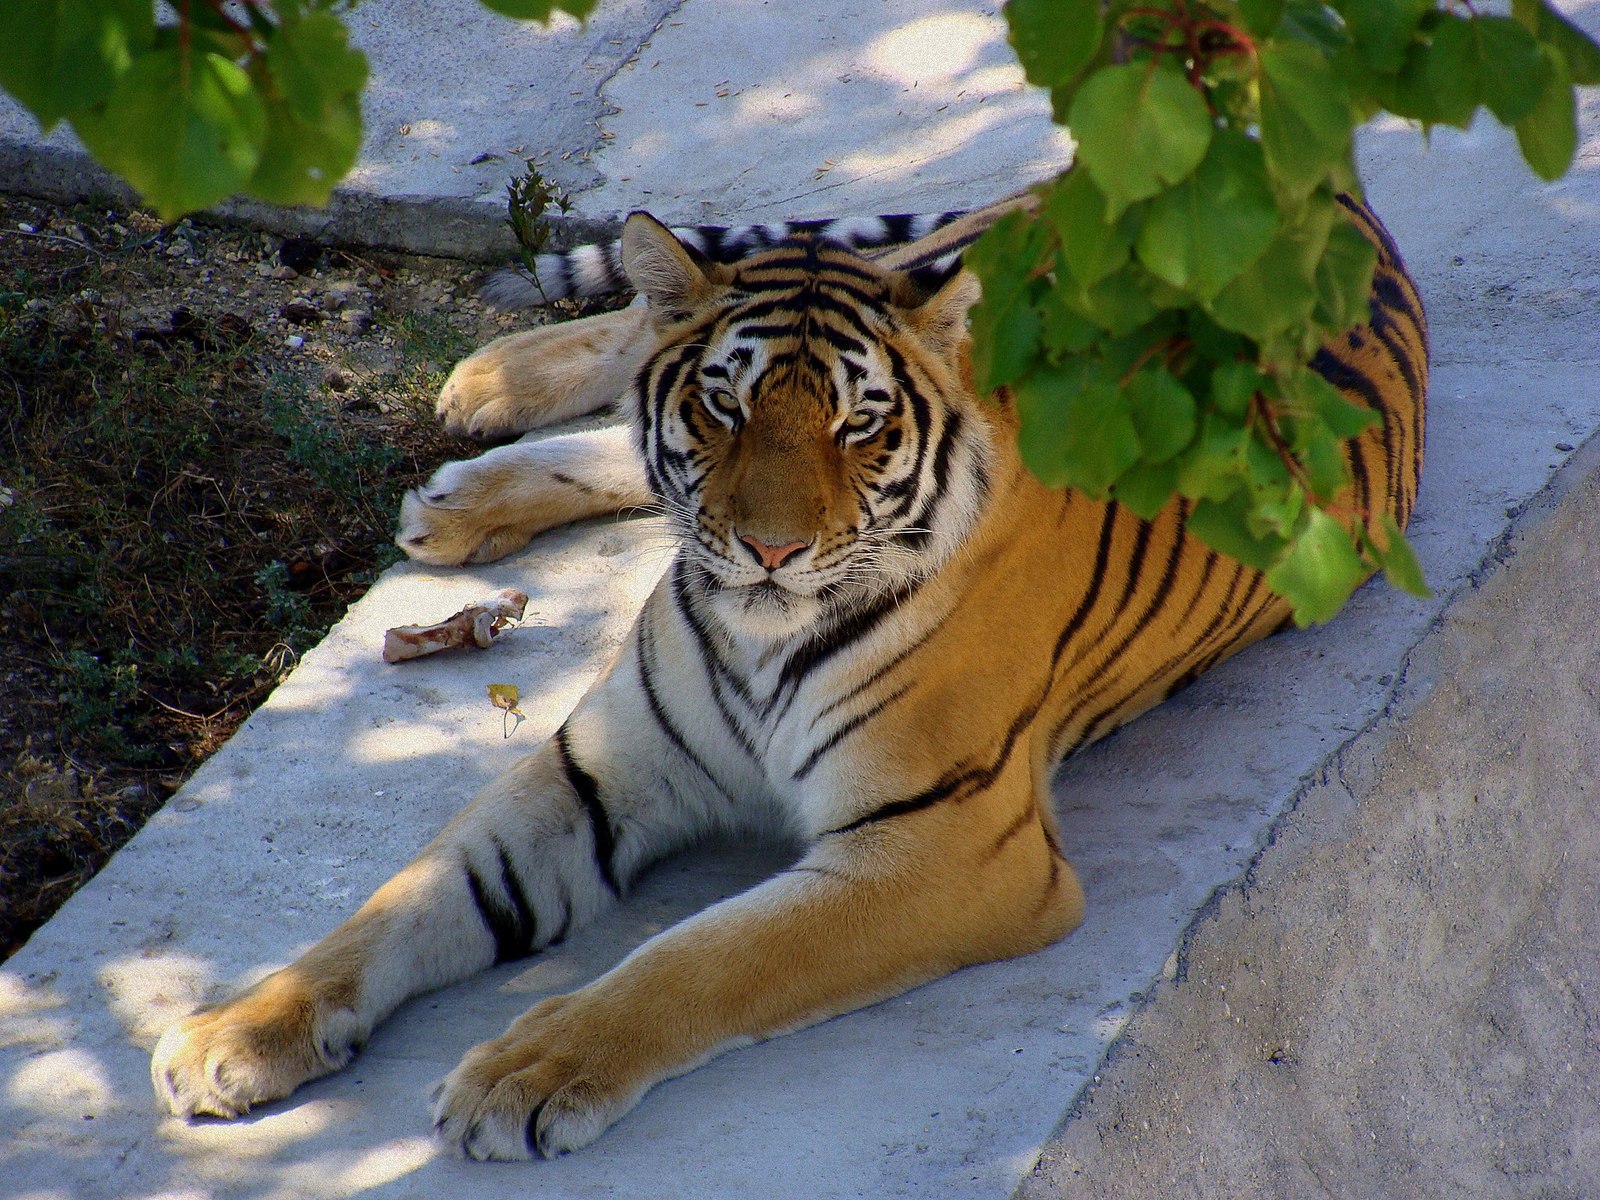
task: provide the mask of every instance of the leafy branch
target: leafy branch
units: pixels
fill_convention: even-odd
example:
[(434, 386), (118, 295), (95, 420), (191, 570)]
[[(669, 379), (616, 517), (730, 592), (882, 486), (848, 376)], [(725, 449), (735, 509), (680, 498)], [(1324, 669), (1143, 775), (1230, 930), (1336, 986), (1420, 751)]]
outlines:
[[(356, 0), (172, 0), (170, 7), (147, 0), (8, 0), (0, 6), (0, 85), (32, 112), (46, 132), (65, 119), (97, 160), (126, 178), (161, 216), (170, 220), (241, 192), (276, 204), (323, 204), (354, 164), (361, 142), (360, 96), (369, 76), (365, 55), (349, 45), (344, 16)], [(583, 17), (596, 0), (483, 0), (488, 7), (513, 17), (548, 19), (556, 8)]]
[(1041, 479), (1116, 500), (1148, 518), (1178, 494), (1191, 502), (1190, 529), (1214, 547), (1262, 570), (1302, 624), (1328, 619), (1367, 575), (1378, 568), (1405, 590), (1427, 594), (1415, 557), (1392, 520), (1356, 511), (1342, 447), (1377, 420), (1306, 365), (1320, 345), (1366, 319), (1376, 252), (1341, 212), (1339, 194), (1361, 194), (1352, 151), (1354, 129), (1383, 110), (1431, 126), (1468, 126), (1481, 107), (1514, 129), (1527, 163), (1545, 180), (1564, 174), (1577, 148), (1574, 85), (1600, 83), (1600, 48), (1541, 0), (1515, 0), (1510, 17), (1481, 14), (1463, 0), (1010, 0), (1005, 9), (1010, 37), (1030, 81), (1050, 90), (1054, 115), (1078, 141), (1074, 167), (1041, 189), (1035, 213), (1014, 215), (986, 234), (967, 256), (985, 287), (973, 317), (979, 386), (1011, 388), (1020, 413), (1023, 458)]

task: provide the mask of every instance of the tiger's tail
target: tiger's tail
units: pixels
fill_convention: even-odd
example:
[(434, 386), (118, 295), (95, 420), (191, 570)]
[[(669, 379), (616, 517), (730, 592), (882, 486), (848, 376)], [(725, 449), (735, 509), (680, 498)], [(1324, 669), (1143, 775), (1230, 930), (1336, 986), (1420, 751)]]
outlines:
[[(786, 221), (736, 226), (703, 225), (672, 228), (673, 234), (696, 253), (713, 262), (733, 263), (803, 233), (814, 234), (861, 252), (917, 242), (969, 215), (965, 209), (931, 214), (903, 214)], [(569, 299), (594, 298), (633, 290), (622, 269), (620, 239), (537, 256), (534, 271), (512, 267), (495, 272), (481, 289), (482, 298), (494, 308), (507, 311)]]

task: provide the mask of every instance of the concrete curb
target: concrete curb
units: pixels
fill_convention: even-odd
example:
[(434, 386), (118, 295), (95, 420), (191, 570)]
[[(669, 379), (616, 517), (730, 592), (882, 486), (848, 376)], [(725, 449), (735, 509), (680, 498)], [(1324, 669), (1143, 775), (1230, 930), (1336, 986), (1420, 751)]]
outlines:
[[(1591, 795), (1600, 765), (1600, 569), (1600, 435), (1595, 436), (1529, 501), (1406, 657), (1389, 706), (1330, 758), (1278, 819), (1243, 876), (1215, 892), (1186, 931), (1166, 978), (1152, 989), (1016, 1194), (1017, 1200), (1072, 1197), (1365, 1195), (1584, 1196), (1600, 1193), (1600, 1087), (1592, 1025), (1600, 967), (1590, 882), (1600, 866)], [(1467, 858), (1468, 845), (1507, 851)]]

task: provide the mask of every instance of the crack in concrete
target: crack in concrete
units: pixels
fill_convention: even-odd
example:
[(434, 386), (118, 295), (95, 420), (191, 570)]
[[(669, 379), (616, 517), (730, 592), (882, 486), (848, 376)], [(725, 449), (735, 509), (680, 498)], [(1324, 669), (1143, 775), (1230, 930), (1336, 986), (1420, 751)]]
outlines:
[[(601, 150), (609, 139), (606, 135), (605, 119), (621, 111), (621, 107), (608, 99), (605, 93), (607, 89), (625, 69), (635, 64), (661, 31), (686, 7), (688, 0), (671, 0), (655, 23), (634, 44), (595, 84), (592, 97), (600, 109), (592, 121), (595, 132), (593, 143), (582, 152), (586, 160), (591, 153)], [(594, 181), (578, 191), (593, 191), (603, 186), (606, 181), (603, 173), (596, 167)]]

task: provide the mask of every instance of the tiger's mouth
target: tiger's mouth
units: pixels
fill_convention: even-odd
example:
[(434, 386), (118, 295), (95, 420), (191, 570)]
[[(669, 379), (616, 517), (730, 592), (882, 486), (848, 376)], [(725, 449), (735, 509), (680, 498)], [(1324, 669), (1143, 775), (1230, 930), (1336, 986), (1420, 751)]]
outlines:
[(770, 578), (750, 585), (741, 591), (740, 598), (746, 608), (776, 609), (786, 611), (792, 608), (798, 597), (794, 592), (775, 579)]
[(730, 628), (765, 639), (782, 639), (794, 636), (813, 625), (822, 611), (817, 598), (803, 591), (793, 589), (774, 577), (740, 583), (712, 574), (708, 577), (713, 586), (708, 598)]

